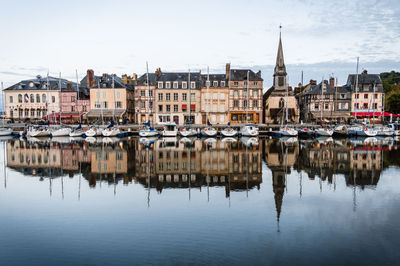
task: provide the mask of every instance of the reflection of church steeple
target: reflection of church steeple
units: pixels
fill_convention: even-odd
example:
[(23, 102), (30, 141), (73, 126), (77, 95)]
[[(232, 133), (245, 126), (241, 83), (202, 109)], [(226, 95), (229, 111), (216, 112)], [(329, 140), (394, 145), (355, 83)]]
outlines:
[[(277, 54), (276, 65), (274, 71), (274, 86), (275, 90), (286, 90), (286, 74), (287, 76), (286, 68), (284, 62), (283, 50), (282, 45), (281, 37), (281, 33), (280, 31), (279, 42), (278, 52)], [(281, 25), (280, 28), (281, 30)]]
[(280, 171), (277, 171), (273, 172), (273, 187), (274, 197), (277, 215), (278, 229), (279, 232), (279, 222), (282, 205), (284, 193), (285, 185), (285, 173)]

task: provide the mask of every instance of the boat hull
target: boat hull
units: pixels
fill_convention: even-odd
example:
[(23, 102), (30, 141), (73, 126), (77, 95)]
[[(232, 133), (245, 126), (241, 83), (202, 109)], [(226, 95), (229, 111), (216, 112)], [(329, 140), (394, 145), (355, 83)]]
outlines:
[(59, 128), (61, 129), (57, 129), (51, 132), (51, 136), (54, 137), (58, 137), (69, 136), (70, 132), (71, 134), (71, 129), (69, 128)]
[(221, 131), (221, 135), (223, 135), (225, 137), (233, 137), (237, 135), (239, 133), (235, 130), (233, 129), (225, 129)]
[(107, 128), (102, 131), (102, 135), (105, 137), (117, 137), (119, 133), (120, 135), (120, 130), (117, 128)]
[(7, 136), (12, 134), (13, 132), (12, 128), (1, 128), (0, 131), (0, 136)]

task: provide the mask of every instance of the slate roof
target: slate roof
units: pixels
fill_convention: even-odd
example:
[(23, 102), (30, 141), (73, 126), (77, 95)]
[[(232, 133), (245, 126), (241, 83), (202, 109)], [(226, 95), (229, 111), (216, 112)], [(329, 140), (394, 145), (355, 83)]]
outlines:
[[(383, 88), (382, 81), (379, 74), (369, 74), (365, 72), (362, 73), (357, 75), (358, 74), (350, 74), (348, 77), (346, 85), (347, 86), (351, 88), (355, 91), (356, 80), (358, 75), (358, 88), (360, 92), (372, 92), (374, 88), (373, 88), (375, 83), (375, 91), (378, 92), (383, 92)], [(368, 86), (369, 86), (367, 90), (363, 87)]]
[[(146, 85), (147, 81), (147, 73), (144, 74), (137, 79), (137, 85)], [(155, 73), (150, 73), (148, 74), (149, 78), (150, 85), (155, 86), (157, 81), (157, 78)]]
[(263, 79), (250, 69), (231, 69), (230, 74), (230, 79), (231, 81), (234, 80), (236, 81), (247, 80), (247, 72), (250, 71), (249, 74), (249, 78), (250, 80), (263, 81)]
[(69, 81), (65, 79), (61, 79), (53, 77), (43, 77), (39, 75), (33, 79), (23, 80), (5, 89), (6, 90), (48, 90), (46, 89), (55, 90), (59, 90), (59, 83), (61, 80), (61, 90), (72, 90), (77, 87), (76, 86), (77, 84), (73, 82)]
[[(228, 85), (228, 81), (225, 74), (209, 74), (210, 86), (214, 87), (213, 86), (213, 81), (218, 81), (218, 86), (221, 87), (221, 81), (225, 81), (225, 87), (229, 86)], [(207, 74), (203, 74), (202, 77), (202, 85), (203, 87), (207, 86), (206, 82), (208, 77)]]
[[(99, 88), (97, 87), (104, 88), (112, 88), (112, 78), (114, 75), (114, 87), (117, 88), (126, 88), (128, 87), (124, 84), (123, 83), (121, 78), (116, 75), (104, 74), (102, 76), (98, 76), (94, 75), (93, 78), (94, 82), (95, 80), (95, 85), (89, 88)], [(81, 81), (80, 83), (82, 87), (87, 88), (87, 74)]]
[[(189, 77), (189, 72), (163, 72), (157, 77), (157, 81), (172, 81), (170, 82), (177, 81), (188, 81)], [(202, 77), (201, 72), (191, 72), (190, 75), (190, 81), (193, 82), (193, 81), (198, 82), (202, 80)]]
[[(318, 83), (320, 84), (315, 85), (311, 85), (310, 89), (304, 94), (308, 95), (321, 95), (322, 93), (322, 82)], [(336, 89), (331, 87), (328, 81), (326, 80), (323, 81), (326, 86), (326, 91), (325, 89), (324, 94), (334, 94), (336, 93)]]

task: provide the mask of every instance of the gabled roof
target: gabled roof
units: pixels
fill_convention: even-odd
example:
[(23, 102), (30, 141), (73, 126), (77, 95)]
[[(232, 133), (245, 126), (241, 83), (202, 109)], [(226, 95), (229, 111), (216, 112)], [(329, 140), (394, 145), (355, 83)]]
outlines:
[[(146, 85), (147, 83), (147, 73), (145, 73), (137, 79), (137, 85)], [(157, 78), (155, 73), (150, 73), (148, 74), (149, 80), (149, 82), (151, 86), (155, 86), (157, 81)]]
[[(89, 88), (99, 88), (97, 87), (104, 88), (112, 88), (113, 78), (114, 76), (114, 88), (126, 88), (126, 87), (125, 83), (124, 85), (121, 78), (114, 74), (104, 74), (101, 76), (93, 76), (94, 83), (95, 85)], [(87, 85), (87, 74), (81, 81), (81, 86), (85, 87), (86, 89)]]
[(39, 75), (33, 79), (23, 80), (5, 89), (6, 90), (59, 90), (60, 83), (61, 85), (61, 90), (70, 90), (77, 87), (76, 86), (77, 84), (73, 82), (69, 81), (65, 79), (61, 79), (53, 77), (43, 77)]
[[(159, 76), (157, 77), (157, 81), (172, 81), (170, 82), (177, 81), (188, 81), (189, 79), (189, 72), (161, 72)], [(202, 77), (201, 72), (190, 72), (190, 81), (193, 82), (193, 81), (196, 82), (201, 81)]]
[(322, 84), (324, 83), (325, 88), (326, 88), (323, 93), (326, 94), (334, 94), (336, 93), (336, 89), (331, 87), (328, 81), (326, 80), (324, 80), (323, 83), (321, 81), (319, 84), (315, 85), (311, 85), (310, 89), (306, 92), (306, 95), (321, 95), (322, 93)]
[(358, 74), (349, 74), (348, 79), (346, 85), (351, 85), (355, 86), (357, 75), (358, 77), (358, 83), (359, 85), (368, 84), (375, 84), (373, 83), (377, 84), (375, 85), (382, 84), (382, 81), (379, 74), (372, 74), (364, 73), (363, 71), (363, 73), (356, 75)]
[(263, 81), (263, 79), (258, 75), (256, 73), (249, 69), (231, 69), (230, 72), (230, 79), (231, 81), (234, 80), (236, 81), (247, 80), (247, 74), (249, 71), (249, 78), (250, 80)]

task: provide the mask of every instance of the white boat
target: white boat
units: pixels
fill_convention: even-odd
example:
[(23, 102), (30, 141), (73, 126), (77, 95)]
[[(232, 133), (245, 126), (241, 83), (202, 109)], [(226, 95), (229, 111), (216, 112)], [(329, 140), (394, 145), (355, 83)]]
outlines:
[(197, 134), (197, 133), (196, 129), (189, 127), (184, 127), (186, 128), (182, 128), (179, 130), (179, 134), (184, 137), (196, 136)]
[(82, 137), (85, 133), (86, 132), (82, 129), (81, 124), (76, 128), (74, 129), (69, 133), (70, 138), (71, 137)]
[(316, 138), (317, 142), (321, 144), (325, 144), (332, 143), (334, 142), (333, 138), (329, 136), (320, 136)]
[(356, 136), (369, 137), (373, 137), (377, 135), (377, 130), (368, 127), (360, 126), (353, 126), (348, 129), (349, 135)]
[(53, 129), (51, 132), (51, 136), (54, 137), (58, 137), (69, 136), (69, 135), (71, 132), (72, 131), (71, 128), (65, 127), (60, 127), (62, 128)]
[(390, 124), (389, 123), (388, 127), (393, 130), (394, 134), (393, 132), (394, 136), (400, 136), (400, 124), (394, 123)]
[(204, 142), (209, 144), (214, 143), (218, 142), (217, 141), (217, 139), (215, 138), (208, 138), (204, 140)]
[(86, 137), (92, 137), (101, 136), (102, 134), (102, 129), (101, 129), (97, 127), (93, 126), (91, 127), (84, 133)]
[(225, 136), (226, 137), (233, 137), (237, 135), (238, 134), (237, 130), (233, 129), (233, 128), (229, 126), (227, 127), (222, 130), (221, 131), (221, 135)]
[(318, 136), (331, 137), (333, 135), (334, 131), (331, 129), (322, 127), (320, 128), (319, 128), (315, 130), (315, 134)]
[(114, 126), (110, 127), (108, 127), (102, 131), (102, 135), (105, 137), (117, 137), (120, 132), (119, 128), (118, 128)]
[(106, 137), (102, 138), (102, 143), (109, 144), (111, 144), (119, 141), (119, 138), (115, 137)]
[(241, 140), (245, 146), (250, 147), (254, 145), (258, 145), (258, 138), (256, 137), (242, 137)]
[(237, 138), (229, 137), (225, 137), (221, 139), (221, 142), (228, 143), (230, 143), (237, 142)]
[(346, 125), (339, 125), (334, 128), (334, 133), (332, 134), (339, 136), (348, 136), (349, 134), (348, 129)]
[(382, 126), (376, 128), (377, 132), (377, 136), (384, 136), (382, 137), (393, 136), (394, 134), (394, 130), (389, 128), (390, 127)]
[(69, 136), (58, 136), (56, 137), (52, 137), (51, 142), (60, 143), (67, 144), (65, 143), (70, 143), (71, 140)]
[(177, 125), (175, 123), (171, 123), (169, 124), (165, 124), (163, 127), (162, 135), (165, 137), (172, 137), (177, 136), (178, 132)]
[(259, 130), (257, 126), (252, 124), (248, 124), (246, 125), (245, 125), (240, 128), (240, 132), (241, 136), (244, 136), (255, 137), (259, 135)]
[(314, 134), (314, 130), (307, 128), (301, 128), (297, 130), (298, 132), (298, 136), (309, 137), (313, 136)]
[(201, 134), (204, 136), (209, 137), (213, 137), (217, 135), (217, 130), (214, 128), (210, 126), (205, 128), (204, 127), (201, 131)]
[(139, 130), (139, 136), (142, 137), (151, 137), (158, 136), (158, 131), (155, 129), (149, 126), (145, 126), (145, 127)]
[(141, 143), (146, 145), (151, 144), (156, 142), (157, 138), (155, 137), (142, 137), (144, 138), (139, 138), (139, 143)]
[(94, 137), (86, 137), (85, 140), (86, 142), (92, 144), (96, 143), (97, 139)]
[(50, 131), (48, 127), (30, 127), (27, 131), (27, 136), (30, 137), (49, 137), (50, 135)]
[(289, 137), (293, 137), (298, 136), (298, 131), (296, 129), (288, 127), (288, 126), (284, 127), (281, 127), (279, 131), (277, 132), (281, 135), (280, 136), (286, 137), (284, 136)]
[(288, 146), (291, 145), (292, 145), (297, 142), (298, 142), (298, 138), (294, 137), (286, 136), (279, 138), (279, 141), (283, 143)]
[(7, 136), (12, 134), (13, 132), (12, 128), (8, 128), (2, 127), (0, 129), (0, 136)]

